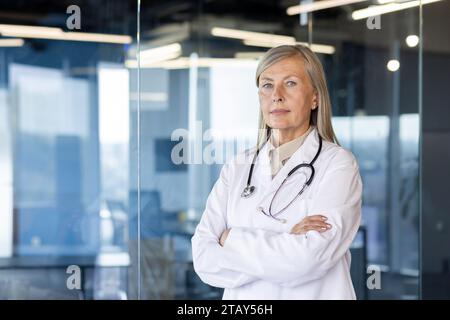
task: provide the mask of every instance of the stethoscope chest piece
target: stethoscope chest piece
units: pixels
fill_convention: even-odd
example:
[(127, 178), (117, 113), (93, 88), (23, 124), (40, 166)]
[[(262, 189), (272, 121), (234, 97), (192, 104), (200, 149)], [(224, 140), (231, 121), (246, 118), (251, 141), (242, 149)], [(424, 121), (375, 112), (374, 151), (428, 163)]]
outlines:
[(253, 195), (255, 190), (255, 186), (249, 186), (249, 185), (245, 187), (242, 192), (241, 195), (242, 198), (248, 198), (252, 195)]

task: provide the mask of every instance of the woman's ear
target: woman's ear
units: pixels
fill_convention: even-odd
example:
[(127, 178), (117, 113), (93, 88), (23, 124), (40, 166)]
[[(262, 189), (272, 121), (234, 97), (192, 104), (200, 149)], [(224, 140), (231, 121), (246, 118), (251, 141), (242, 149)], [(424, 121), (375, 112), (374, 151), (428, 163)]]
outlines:
[(311, 109), (314, 110), (318, 107), (318, 103), (317, 92), (315, 92), (313, 96)]

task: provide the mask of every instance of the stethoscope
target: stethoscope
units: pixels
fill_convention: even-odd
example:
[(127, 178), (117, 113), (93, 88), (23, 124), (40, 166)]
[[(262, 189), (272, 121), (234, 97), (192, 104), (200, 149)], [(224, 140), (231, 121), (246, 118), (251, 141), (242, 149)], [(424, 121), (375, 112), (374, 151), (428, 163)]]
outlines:
[[(257, 208), (265, 215), (283, 223), (286, 223), (286, 220), (278, 218), (277, 216), (286, 210), (304, 191), (312, 182), (315, 174), (314, 164), (318, 157), (321, 151), (322, 147), (322, 138), (318, 133), (319, 142), (319, 146), (317, 151), (314, 157), (310, 163), (303, 163), (296, 166), (292, 169), (290, 171), (279, 186), (271, 200), (268, 211), (267, 213), (262, 207)], [(272, 206), (275, 199), (280, 190), (286, 181), (295, 173), (302, 168), (308, 169), (310, 172), (309, 178), (305, 179), (305, 181), (302, 187), (295, 197), (284, 207), (276, 213), (272, 213)], [(269, 137), (264, 144), (259, 148), (257, 149), (252, 161), (249, 172), (246, 186), (243, 190), (241, 194), (241, 198), (248, 198), (255, 193), (256, 187), (251, 184), (252, 177), (255, 164), (260, 151), (264, 146), (267, 142)]]

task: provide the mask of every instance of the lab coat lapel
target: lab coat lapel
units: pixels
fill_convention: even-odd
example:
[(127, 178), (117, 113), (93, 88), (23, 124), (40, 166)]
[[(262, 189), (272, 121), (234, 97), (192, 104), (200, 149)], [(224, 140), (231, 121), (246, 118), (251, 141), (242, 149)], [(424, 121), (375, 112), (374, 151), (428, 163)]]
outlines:
[(319, 144), (316, 127), (309, 134), (301, 147), (297, 150), (280, 170), (273, 180), (271, 179), (270, 160), (267, 147), (264, 151), (264, 156), (262, 159), (266, 165), (264, 165), (264, 178), (258, 184), (259, 186), (262, 181), (268, 183), (266, 188), (264, 188), (263, 195), (260, 201), (260, 206), (266, 207), (270, 202), (274, 194), (288, 174), (296, 165), (303, 163), (310, 163), (314, 157), (318, 149)]

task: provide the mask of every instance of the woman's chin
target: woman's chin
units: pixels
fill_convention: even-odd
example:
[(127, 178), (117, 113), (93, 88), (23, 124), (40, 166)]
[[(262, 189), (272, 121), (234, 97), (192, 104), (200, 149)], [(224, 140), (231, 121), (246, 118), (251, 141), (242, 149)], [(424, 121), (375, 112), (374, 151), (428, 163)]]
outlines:
[(290, 128), (289, 124), (285, 123), (277, 122), (273, 122), (269, 125), (272, 129), (276, 129), (281, 130)]

